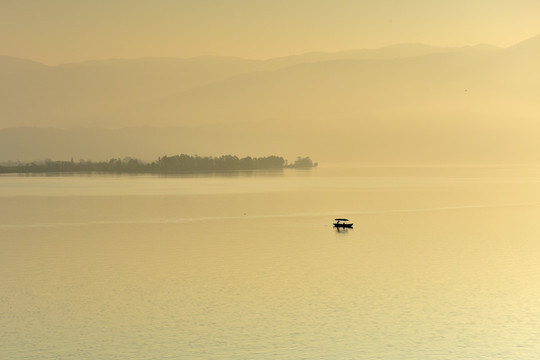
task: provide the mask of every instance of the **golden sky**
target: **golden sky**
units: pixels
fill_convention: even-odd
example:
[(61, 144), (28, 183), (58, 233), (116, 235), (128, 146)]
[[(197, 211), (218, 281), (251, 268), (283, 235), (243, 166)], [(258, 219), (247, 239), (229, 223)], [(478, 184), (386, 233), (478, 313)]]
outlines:
[(189, 57), (201, 55), (219, 55), (252, 58), (265, 58), (290, 55), (311, 51), (333, 51), (362, 48), (373, 48), (397, 43), (418, 42), (436, 45), (455, 46), (489, 43), (500, 46), (508, 46), (540, 33), (540, 1), (535, 0), (317, 0), (75, 0), (0, 0), (0, 54), (35, 60), (50, 64), (109, 58), (128, 58), (148, 56)]

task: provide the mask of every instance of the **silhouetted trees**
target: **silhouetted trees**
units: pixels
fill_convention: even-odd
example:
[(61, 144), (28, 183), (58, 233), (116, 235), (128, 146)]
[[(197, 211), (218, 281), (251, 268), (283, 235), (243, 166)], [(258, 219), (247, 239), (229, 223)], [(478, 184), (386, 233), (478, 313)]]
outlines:
[(294, 163), (287, 166), (287, 167), (296, 168), (312, 168), (318, 166), (318, 163), (314, 163), (310, 158), (311, 157), (302, 157), (298, 156)]
[(209, 157), (191, 156), (182, 154), (173, 156), (164, 156), (160, 158), (155, 162), (151, 164), (159, 172), (177, 172), (220, 171), (243, 170), (276, 169), (280, 169), (284, 167), (285, 161), (282, 157), (272, 156), (256, 158), (249, 157), (241, 158), (231, 155), (224, 155), (220, 157)]
[(102, 162), (86, 161), (82, 159), (78, 162), (70, 161), (55, 161), (48, 159), (41, 162), (10, 164), (6, 166), (0, 166), (0, 173), (19, 173), (62, 172), (94, 172), (117, 173), (185, 173), (231, 171), (240, 170), (270, 170), (281, 169), (285, 167), (302, 168), (308, 168), (316, 166), (309, 157), (304, 158), (298, 157), (294, 164), (288, 165), (284, 158), (276, 156), (258, 157), (247, 157), (241, 158), (231, 155), (225, 155), (218, 157), (205, 157), (182, 154), (171, 156), (164, 156), (151, 163), (145, 163), (138, 159), (127, 157), (120, 159), (115, 158)]

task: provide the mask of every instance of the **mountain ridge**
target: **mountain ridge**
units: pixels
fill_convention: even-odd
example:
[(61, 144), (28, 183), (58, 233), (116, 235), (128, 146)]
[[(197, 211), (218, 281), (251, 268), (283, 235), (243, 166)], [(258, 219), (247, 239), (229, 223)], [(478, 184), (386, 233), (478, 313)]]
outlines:
[[(240, 61), (247, 62), (269, 62), (278, 61), (283, 59), (308, 57), (314, 55), (332, 56), (349, 54), (353, 56), (358, 53), (368, 53), (387, 52), (400, 49), (415, 48), (420, 54), (411, 56), (421, 56), (425, 54), (443, 52), (454, 52), (470, 48), (481, 47), (486, 47), (494, 49), (503, 49), (494, 45), (486, 44), (482, 44), (459, 46), (444, 46), (432, 45), (419, 42), (412, 42), (408, 43), (400, 43), (372, 48), (364, 48), (350, 49), (335, 51), (312, 51), (296, 54), (282, 56), (278, 56), (264, 59), (255, 59), (233, 56), (203, 55), (188, 57), (154, 56), (148, 56), (129, 58), (108, 58), (70, 62), (53, 65), (47, 65), (39, 61), (30, 59), (6, 55), (0, 55), (0, 59), (6, 58), (40, 65), (40, 67), (46, 67), (50, 68), (93, 65), (100, 64), (150, 60), (165, 61), (199, 61), (212, 63), (215, 62)], [(521, 43), (521, 42), (511, 46), (515, 46)]]
[[(456, 151), (455, 159), (470, 157), (486, 158), (488, 153), (498, 154), (496, 159), (519, 158), (513, 149), (524, 149), (524, 145), (505, 139), (503, 149), (497, 148), (495, 139), (511, 134), (528, 139), (526, 148), (540, 153), (540, 70), (538, 66), (540, 35), (504, 49), (483, 45), (433, 51), (433, 46), (397, 45), (378, 52), (312, 53), (303, 57), (270, 59), (262, 62), (235, 58), (202, 58), (183, 59), (146, 58), (137, 60), (98, 61), (71, 66), (46, 67), (22, 61), (23, 66), (37, 70), (17, 72), (3, 76), (0, 83), (0, 128), (3, 128), (1, 154), (32, 153), (33, 155), (62, 148), (48, 157), (61, 158), (61, 154), (79, 148), (81, 157), (140, 155), (143, 151), (156, 157), (155, 149), (165, 149), (165, 143), (174, 153), (299, 153), (303, 151), (324, 160), (325, 156), (340, 156), (343, 152), (363, 159), (369, 153), (372, 159), (404, 159), (407, 161), (432, 156), (447, 157), (447, 152)], [(124, 130), (114, 135), (114, 131), (90, 130), (95, 127), (117, 129), (144, 125), (156, 130), (144, 131)], [(72, 132), (45, 131), (42, 127), (86, 128)], [(41, 129), (10, 132), (14, 126), (33, 126)], [(423, 56), (404, 56), (412, 52), (423, 51)], [(141, 149), (139, 155), (121, 149)], [(319, 149), (322, 146), (333, 150), (326, 154)], [(158, 130), (169, 127), (182, 130)], [(371, 58), (354, 58), (370, 54)]]

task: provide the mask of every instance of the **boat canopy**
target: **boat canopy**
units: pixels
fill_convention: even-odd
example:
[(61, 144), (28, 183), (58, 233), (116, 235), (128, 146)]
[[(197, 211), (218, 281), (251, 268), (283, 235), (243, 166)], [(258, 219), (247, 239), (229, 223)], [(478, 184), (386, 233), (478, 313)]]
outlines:
[(337, 218), (334, 220), (339, 221), (350, 221), (347, 219), (341, 218)]

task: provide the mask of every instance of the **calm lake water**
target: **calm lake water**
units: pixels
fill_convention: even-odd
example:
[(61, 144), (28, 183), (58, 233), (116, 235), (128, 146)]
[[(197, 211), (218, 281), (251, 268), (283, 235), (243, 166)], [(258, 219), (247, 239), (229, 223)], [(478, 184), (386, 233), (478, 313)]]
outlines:
[[(338, 359), (539, 359), (540, 351), (540, 168), (520, 166), (498, 167), (350, 168), (320, 168), (309, 171), (288, 170), (275, 173), (242, 173), (217, 176), (0, 176), (0, 359)], [(330, 225), (334, 217), (346, 217), (355, 222), (353, 230), (338, 232)]]

